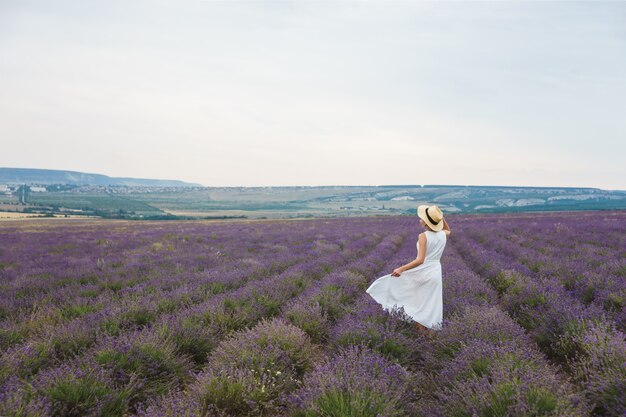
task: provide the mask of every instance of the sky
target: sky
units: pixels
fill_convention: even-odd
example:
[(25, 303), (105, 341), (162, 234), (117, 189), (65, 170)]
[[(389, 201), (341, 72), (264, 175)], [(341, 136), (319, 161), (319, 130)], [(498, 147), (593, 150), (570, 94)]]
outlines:
[(626, 1), (491, 1), (206, 1), (110, 0), (94, 1), (0, 0), (0, 166), (71, 170), (121, 177), (176, 179), (211, 186), (242, 186), (430, 184), (593, 187), (626, 190)]

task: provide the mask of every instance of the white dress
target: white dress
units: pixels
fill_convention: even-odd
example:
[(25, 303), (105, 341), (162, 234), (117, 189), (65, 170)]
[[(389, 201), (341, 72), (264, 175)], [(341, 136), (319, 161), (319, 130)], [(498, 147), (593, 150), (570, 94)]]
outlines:
[[(390, 274), (380, 277), (373, 282), (366, 291), (375, 300), (387, 311), (396, 307), (404, 307), (405, 313), (413, 319), (426, 327), (440, 331), (443, 318), (442, 275), (440, 259), (446, 244), (446, 233), (442, 231), (436, 232), (426, 230), (426, 256), (423, 264), (403, 272), (399, 277), (395, 277)], [(419, 254), (419, 240), (416, 247)]]

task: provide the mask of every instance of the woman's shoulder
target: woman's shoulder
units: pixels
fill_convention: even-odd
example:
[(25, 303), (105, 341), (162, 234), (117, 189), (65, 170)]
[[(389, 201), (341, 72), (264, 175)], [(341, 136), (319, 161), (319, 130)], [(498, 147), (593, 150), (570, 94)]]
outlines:
[(426, 231), (429, 233), (433, 235), (436, 240), (439, 239), (447, 239), (448, 233), (447, 235), (447, 231), (443, 230), (439, 231)]

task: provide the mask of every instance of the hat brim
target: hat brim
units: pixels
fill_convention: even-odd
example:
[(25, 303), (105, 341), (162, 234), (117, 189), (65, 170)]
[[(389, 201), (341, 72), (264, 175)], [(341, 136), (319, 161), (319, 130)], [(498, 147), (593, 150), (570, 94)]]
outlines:
[(433, 224), (428, 218), (426, 213), (426, 209), (430, 206), (426, 205), (419, 205), (417, 211), (418, 217), (422, 219), (433, 231), (439, 231), (443, 230), (443, 219), (436, 224)]

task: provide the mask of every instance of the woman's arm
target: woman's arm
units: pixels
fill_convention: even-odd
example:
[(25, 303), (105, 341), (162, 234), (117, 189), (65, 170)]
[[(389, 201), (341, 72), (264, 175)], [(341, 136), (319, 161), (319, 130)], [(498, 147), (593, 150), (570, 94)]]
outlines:
[(451, 230), (448, 224), (445, 219), (441, 220), (443, 221), (443, 230), (446, 234), (447, 237), (450, 236), (451, 232)]
[(416, 259), (400, 267), (395, 269), (391, 275), (394, 276), (400, 276), (401, 273), (405, 271), (416, 267), (424, 263), (425, 258), (426, 254), (426, 237), (425, 233), (421, 233), (418, 238), (418, 255)]

